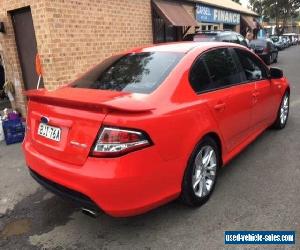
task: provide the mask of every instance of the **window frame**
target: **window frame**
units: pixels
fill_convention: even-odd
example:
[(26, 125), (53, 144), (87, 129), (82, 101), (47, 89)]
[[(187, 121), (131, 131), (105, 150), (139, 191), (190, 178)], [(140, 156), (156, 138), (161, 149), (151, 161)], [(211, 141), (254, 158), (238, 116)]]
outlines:
[[(197, 95), (199, 95), (225, 89), (230, 88), (244, 84), (248, 83), (247, 82), (241, 78), (241, 82), (224, 86), (207, 90), (199, 91), (197, 92), (193, 89), (191, 81), (191, 75), (193, 67), (195, 66), (198, 61), (199, 60), (203, 60), (203, 63), (208, 74), (210, 81), (211, 84), (212, 82), (211, 76), (209, 70), (209, 69), (206, 62), (203, 57), (206, 54), (212, 51), (220, 49), (227, 49), (229, 53), (232, 57), (234, 63), (237, 69), (238, 70), (239, 70), (243, 69), (241, 65), (239, 61), (238, 62), (236, 58), (234, 58), (238, 56), (233, 53), (234, 51), (232, 50), (236, 47), (226, 47), (221, 46), (219, 47), (211, 48), (200, 53), (193, 62), (189, 70), (188, 81), (189, 79), (189, 84), (193, 92)], [(236, 72), (239, 73), (240, 73), (240, 71)], [(243, 78), (246, 79), (246, 76)], [(244, 69), (243, 72), (245, 75), (244, 71)]]

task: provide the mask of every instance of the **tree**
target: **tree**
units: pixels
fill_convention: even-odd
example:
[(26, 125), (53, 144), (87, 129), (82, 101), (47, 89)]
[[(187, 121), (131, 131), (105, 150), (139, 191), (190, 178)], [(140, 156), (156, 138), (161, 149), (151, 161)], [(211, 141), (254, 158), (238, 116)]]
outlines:
[[(280, 34), (284, 33), (284, 29), (287, 25), (289, 18), (295, 18), (299, 16), (300, 0), (250, 0), (250, 4), (251, 4), (253, 10), (256, 12), (266, 20), (274, 19), (275, 20), (276, 28), (276, 34)], [(281, 23), (282, 25), (279, 24)]]

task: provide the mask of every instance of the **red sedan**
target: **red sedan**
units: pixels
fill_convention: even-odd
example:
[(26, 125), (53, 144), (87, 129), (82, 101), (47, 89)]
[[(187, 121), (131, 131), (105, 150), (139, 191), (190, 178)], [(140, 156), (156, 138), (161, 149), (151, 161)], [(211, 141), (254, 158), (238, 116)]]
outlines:
[(290, 89), (287, 80), (280, 69), (274, 68), (269, 69), (255, 54), (242, 46), (225, 43), (205, 43), (188, 42), (153, 46), (134, 50), (109, 58), (70, 84), (51, 92), (44, 90), (29, 91), (27, 131), (23, 146), (26, 162), (33, 177), (41, 184), (51, 191), (75, 201), (87, 213), (95, 215), (101, 210), (113, 216), (128, 216), (140, 214), (177, 198), (192, 206), (200, 206), (208, 200), (214, 190), (219, 168), (225, 165), (236, 155), (266, 129), (271, 126), (277, 129), (284, 128), (288, 120)]

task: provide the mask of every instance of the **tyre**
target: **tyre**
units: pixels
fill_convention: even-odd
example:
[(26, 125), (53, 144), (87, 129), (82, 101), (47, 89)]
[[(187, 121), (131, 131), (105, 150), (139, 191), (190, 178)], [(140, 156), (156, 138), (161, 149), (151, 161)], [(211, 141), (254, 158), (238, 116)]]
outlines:
[(278, 111), (277, 117), (272, 127), (275, 129), (283, 129), (286, 125), (288, 120), (289, 112), (290, 96), (288, 92), (286, 92), (283, 97)]
[(190, 206), (197, 207), (207, 202), (213, 192), (216, 183), (218, 170), (220, 166), (221, 161), (219, 148), (216, 142), (210, 137), (205, 137), (198, 145), (195, 149), (190, 158), (184, 176), (182, 184), (182, 190), (180, 200), (185, 204)]

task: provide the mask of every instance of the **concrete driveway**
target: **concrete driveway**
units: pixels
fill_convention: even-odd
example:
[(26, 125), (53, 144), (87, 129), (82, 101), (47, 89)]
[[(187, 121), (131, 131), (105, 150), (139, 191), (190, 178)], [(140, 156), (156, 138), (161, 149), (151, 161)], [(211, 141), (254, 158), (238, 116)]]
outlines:
[[(291, 83), (292, 93), (291, 112), (288, 126), (282, 131), (267, 131), (227, 166), (221, 170), (220, 177), (214, 194), (208, 203), (199, 209), (187, 208), (176, 201), (144, 215), (131, 218), (117, 219), (102, 214), (96, 220), (84, 215), (70, 204), (44, 190), (28, 175), (19, 144), (10, 146), (0, 145), (0, 249), (38, 249), (42, 248), (57, 249), (244, 249), (246, 246), (224, 246), (224, 230), (296, 230), (297, 234), (296, 245), (291, 247), (279, 246), (263, 246), (264, 249), (300, 249), (299, 235), (300, 229), (300, 55), (300, 46), (290, 48), (280, 53), (278, 64), (273, 65), (283, 68)], [(262, 250), (262, 245), (256, 247)]]

